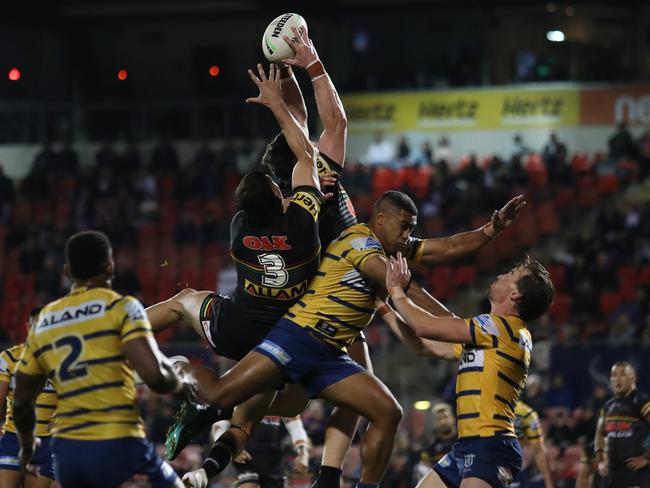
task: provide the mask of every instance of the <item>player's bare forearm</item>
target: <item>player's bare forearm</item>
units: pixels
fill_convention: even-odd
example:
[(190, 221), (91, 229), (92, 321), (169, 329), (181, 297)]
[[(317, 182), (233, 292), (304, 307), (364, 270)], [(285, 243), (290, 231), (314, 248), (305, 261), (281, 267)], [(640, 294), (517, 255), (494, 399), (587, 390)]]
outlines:
[(552, 475), (549, 461), (544, 446), (540, 443), (534, 454), (535, 463), (538, 469), (542, 473), (544, 480), (546, 488), (553, 486)]
[(21, 442), (33, 440), (34, 430), (36, 423), (35, 405), (37, 396), (41, 391), (47, 379), (45, 375), (30, 375), (24, 374), (19, 371), (15, 375), (16, 383), (14, 391), (13, 414), (13, 419)]
[(147, 386), (153, 391), (160, 394), (173, 393), (181, 389), (181, 380), (177, 375), (170, 361), (159, 350), (156, 342), (151, 337), (140, 337), (126, 342), (122, 344), (122, 351), (135, 371), (136, 371)]
[(314, 79), (313, 84), (319, 115), (323, 124), (324, 129), (319, 141), (319, 150), (341, 165), (342, 167), (345, 162), (345, 157), (347, 137), (347, 120), (344, 108), (336, 89), (329, 76), (325, 74)]
[(303, 129), (307, 132), (307, 120), (308, 116), (306, 107), (302, 93), (298, 83), (294, 75), (291, 67), (283, 67), (281, 70), (281, 90), (282, 98), (290, 112)]
[(435, 238), (425, 239), (421, 262), (423, 264), (432, 264), (436, 263), (449, 262), (472, 253), (476, 251), (493, 240), (493, 238), (487, 235), (482, 226), (481, 228), (466, 232), (443, 238)]
[(454, 359), (453, 344), (424, 339), (417, 336), (398, 313), (391, 309), (382, 316), (382, 317), (396, 337), (404, 344), (415, 352), (418, 356), (451, 360)]

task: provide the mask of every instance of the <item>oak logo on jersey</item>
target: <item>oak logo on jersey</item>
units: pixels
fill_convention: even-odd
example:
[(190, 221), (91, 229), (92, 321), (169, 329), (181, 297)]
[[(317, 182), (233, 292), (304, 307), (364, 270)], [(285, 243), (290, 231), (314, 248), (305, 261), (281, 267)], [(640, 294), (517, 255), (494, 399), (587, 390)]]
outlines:
[(293, 247), (287, 243), (288, 236), (284, 235), (275, 235), (273, 236), (263, 236), (259, 237), (255, 236), (245, 236), (242, 240), (243, 245), (247, 248), (255, 251), (260, 250), (268, 251), (275, 250), (289, 250)]
[(278, 300), (291, 300), (303, 296), (307, 289), (308, 283), (306, 280), (296, 285), (283, 288), (272, 288), (256, 284), (247, 279), (244, 279), (244, 289), (251, 295), (263, 298), (270, 298)]
[(104, 301), (91, 301), (76, 306), (64, 308), (63, 310), (55, 310), (44, 313), (36, 328), (37, 331), (49, 327), (54, 327), (74, 324), (86, 320), (91, 316), (95, 315), (100, 316), (105, 314)]
[(313, 196), (305, 192), (300, 191), (295, 193), (293, 197), (292, 202), (298, 204), (310, 213), (315, 218), (317, 218), (320, 208), (318, 200)]

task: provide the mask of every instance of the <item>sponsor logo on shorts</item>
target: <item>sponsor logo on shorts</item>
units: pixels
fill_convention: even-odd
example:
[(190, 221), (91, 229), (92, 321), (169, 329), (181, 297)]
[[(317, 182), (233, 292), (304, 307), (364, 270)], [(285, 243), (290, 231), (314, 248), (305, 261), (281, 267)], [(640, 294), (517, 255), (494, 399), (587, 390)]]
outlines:
[(210, 328), (210, 321), (208, 320), (202, 320), (201, 323), (204, 333), (205, 336), (212, 347), (216, 347), (211, 337)]
[(504, 486), (508, 486), (513, 479), (513, 476), (511, 471), (507, 468), (502, 466), (498, 466), (497, 469), (497, 476), (500, 481)]
[(3, 456), (1, 457), (0, 458), (0, 465), (19, 466), (19, 459), (16, 457), (7, 456)]
[(284, 365), (288, 364), (291, 360), (291, 356), (287, 354), (285, 350), (281, 347), (273, 342), (267, 339), (261, 345), (257, 346), (271, 355), (280, 362), (280, 364)]
[(449, 455), (448, 454), (438, 461), (438, 465), (444, 468), (449, 467), (452, 463), (452, 461)]

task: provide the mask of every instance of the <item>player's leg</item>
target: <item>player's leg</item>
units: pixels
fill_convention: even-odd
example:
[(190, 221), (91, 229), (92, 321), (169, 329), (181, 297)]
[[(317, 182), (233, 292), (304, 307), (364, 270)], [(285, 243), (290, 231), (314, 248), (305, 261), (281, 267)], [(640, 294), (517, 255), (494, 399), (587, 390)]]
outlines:
[(460, 488), (491, 488), (491, 484), (482, 479), (474, 477), (469, 477), (463, 479), (460, 485)]
[[(340, 484), (340, 477), (344, 460), (356, 432), (360, 418), (356, 411), (343, 407), (336, 407), (330, 417), (325, 434), (325, 439), (321, 465), (317, 478), (312, 486), (314, 488), (338, 488)], [(358, 340), (348, 347), (348, 353), (350, 357), (372, 374), (373, 370), (366, 342), (362, 340)]]
[(417, 485), (416, 488), (447, 488), (447, 486), (435, 470), (431, 469), (427, 474)]
[(152, 325), (154, 332), (160, 332), (178, 321), (182, 321), (191, 326), (199, 336), (203, 337), (204, 333), (201, 325), (200, 312), (205, 301), (211, 297), (215, 296), (214, 291), (197, 291), (193, 289), (187, 288), (167, 300), (151, 306), (146, 309), (147, 315)]
[[(45, 476), (34, 476), (29, 474), (25, 476), (23, 488), (51, 488), (54, 484), (54, 480)], [(4, 487), (4, 485), (0, 484), (1, 487)]]
[(402, 417), (402, 409), (387, 387), (372, 375), (364, 371), (349, 376), (327, 387), (320, 392), (318, 396), (339, 406), (343, 406), (354, 410), (368, 419), (370, 423), (362, 441), (361, 451), (362, 455), (362, 464), (361, 483), (372, 485), (376, 485), (380, 482), (392, 453), (394, 438), (400, 421)]
[(299, 384), (295, 383), (292, 383), (285, 386), (285, 388), (277, 393), (266, 414), (269, 415), (283, 417), (294, 417), (302, 413), (305, 409), (309, 400), (309, 396)]
[(0, 487), (5, 488), (19, 488), (22, 486), (23, 476), (22, 472), (17, 470), (0, 469)]

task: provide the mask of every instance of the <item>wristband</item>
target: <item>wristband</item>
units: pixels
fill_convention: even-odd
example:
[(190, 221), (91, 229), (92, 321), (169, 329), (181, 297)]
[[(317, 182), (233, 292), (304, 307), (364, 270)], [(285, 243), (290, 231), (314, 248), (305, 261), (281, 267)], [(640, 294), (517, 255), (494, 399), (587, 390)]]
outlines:
[(318, 58), (314, 61), (306, 66), (306, 70), (312, 82), (316, 79), (321, 77), (326, 74), (324, 67), (322, 63)]
[(382, 318), (388, 315), (392, 312), (392, 309), (385, 303), (381, 305), (377, 310), (380, 314)]
[[(481, 227), (482, 232), (488, 237), (493, 240), (497, 235), (494, 229), (492, 222), (488, 222)], [(487, 231), (488, 225), (491, 229), (491, 233)]]

